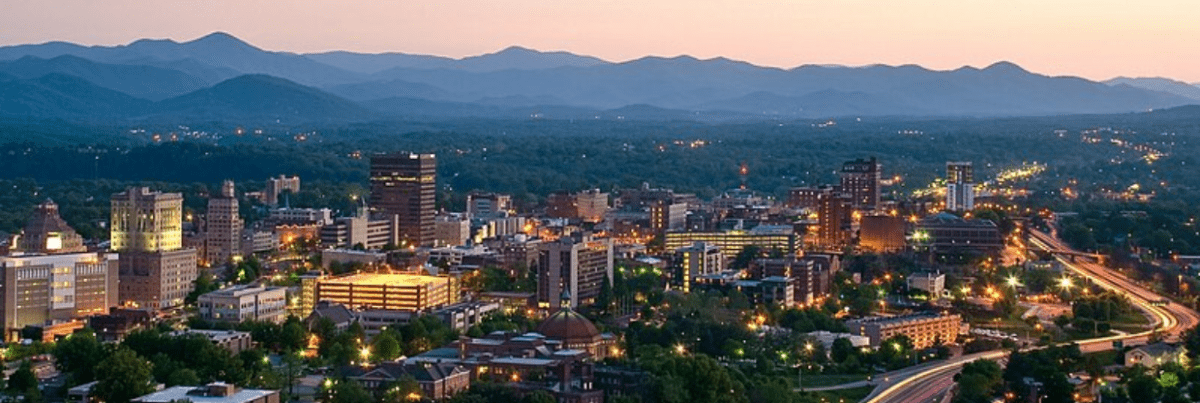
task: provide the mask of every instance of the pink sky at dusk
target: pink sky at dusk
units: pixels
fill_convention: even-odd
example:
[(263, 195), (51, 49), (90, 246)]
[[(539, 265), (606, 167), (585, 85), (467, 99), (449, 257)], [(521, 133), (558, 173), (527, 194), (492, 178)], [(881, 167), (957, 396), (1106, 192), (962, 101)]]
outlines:
[(23, 44), (58, 40), (93, 45), (124, 44), (140, 38), (169, 38), (184, 42), (215, 31), (225, 31), (264, 49), (304, 53), (332, 50), (429, 54), (459, 57), (492, 52), (515, 44), (540, 50), (564, 50), (619, 62), (648, 55), (669, 56), (686, 54), (702, 58), (722, 56), (767, 66), (790, 67), (805, 64), (918, 64), (941, 71), (967, 65), (982, 67), (1005, 59), (1042, 74), (1079, 76), (1100, 80), (1120, 76), (1163, 76), (1191, 82), (1200, 81), (1200, 2), (1192, 0), (733, 0), (585, 0), (267, 1), (4, 1), (0, 15), (0, 45)]

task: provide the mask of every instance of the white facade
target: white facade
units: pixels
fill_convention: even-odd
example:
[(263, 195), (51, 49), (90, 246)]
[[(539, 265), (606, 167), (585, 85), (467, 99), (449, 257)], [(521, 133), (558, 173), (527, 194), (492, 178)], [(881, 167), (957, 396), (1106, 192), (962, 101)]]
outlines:
[(946, 211), (970, 211), (974, 209), (974, 184), (970, 183), (948, 183), (947, 188)]
[(973, 167), (971, 162), (947, 162), (947, 179), (946, 210), (951, 211), (970, 211), (974, 209), (974, 192)]
[(270, 210), (269, 215), (270, 220), (278, 222), (301, 223), (317, 223), (321, 225), (327, 225), (333, 223), (332, 210), (325, 208), (318, 209), (308, 208), (276, 208)]
[(907, 278), (907, 284), (910, 289), (918, 289), (923, 290), (929, 293), (931, 299), (936, 299), (940, 297), (945, 285), (945, 274), (937, 273), (922, 272), (913, 274)]
[(835, 333), (827, 331), (818, 331), (808, 333), (807, 336), (812, 337), (823, 345), (826, 351), (831, 351), (834, 341), (843, 338), (849, 340), (852, 346), (856, 348), (870, 347), (870, 338), (866, 336), (862, 336), (848, 333)]
[(281, 323), (287, 316), (287, 306), (286, 289), (281, 287), (266, 288), (259, 286), (240, 285), (211, 292), (200, 296), (198, 300), (199, 312), (204, 320), (237, 323), (248, 320)]

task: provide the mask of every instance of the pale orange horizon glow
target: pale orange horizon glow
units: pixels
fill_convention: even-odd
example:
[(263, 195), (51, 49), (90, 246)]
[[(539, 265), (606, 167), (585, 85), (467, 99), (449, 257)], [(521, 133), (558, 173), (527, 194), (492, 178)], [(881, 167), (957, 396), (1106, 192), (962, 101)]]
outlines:
[(343, 1), (115, 1), (6, 1), (0, 20), (0, 45), (65, 41), (91, 45), (125, 44), (140, 38), (168, 38), (183, 42), (217, 31), (227, 32), (263, 49), (304, 53), (337, 50), (377, 53), (394, 52), (460, 57), (493, 52), (515, 44), (544, 51), (563, 50), (618, 62), (650, 55), (665, 56), (726, 57), (760, 65), (788, 68), (806, 64), (875, 65), (917, 64), (941, 71), (967, 65), (981, 67), (1008, 60), (1040, 74), (1078, 76), (1099, 80), (1120, 76), (1163, 76), (1190, 82), (1200, 82), (1200, 24), (1195, 23), (1200, 3), (1192, 0), (1049, 0), (754, 0), (533, 1), (529, 0)]

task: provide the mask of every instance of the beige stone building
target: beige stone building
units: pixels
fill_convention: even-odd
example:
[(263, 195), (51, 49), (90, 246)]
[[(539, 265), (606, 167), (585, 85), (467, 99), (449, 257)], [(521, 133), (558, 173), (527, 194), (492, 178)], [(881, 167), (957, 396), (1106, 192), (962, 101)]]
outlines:
[[(613, 242), (611, 238), (595, 237), (589, 233), (576, 233), (540, 245), (538, 262), (537, 297), (539, 307), (545, 309), (557, 307), (575, 307), (594, 303), (606, 281), (611, 283), (613, 277), (614, 261)], [(575, 298), (569, 301), (562, 300), (565, 291)]]
[(240, 285), (222, 289), (204, 294), (199, 297), (197, 302), (200, 316), (205, 320), (217, 322), (238, 323), (249, 320), (263, 322), (281, 323), (287, 318), (287, 301), (286, 288), (280, 287), (267, 287), (247, 285)]
[(217, 266), (225, 264), (242, 255), (241, 236), (244, 225), (239, 215), (239, 203), (236, 197), (234, 181), (224, 181), (219, 195), (210, 198), (207, 206), (205, 240), (205, 260), (211, 265)]
[[(315, 276), (301, 278), (301, 304), (327, 301), (345, 305), (354, 309), (382, 309), (408, 311), (425, 311), (459, 302), (459, 286), (457, 278), (404, 273), (360, 273), (341, 277), (325, 277)], [(304, 310), (311, 311), (311, 306), (303, 306)]]
[(93, 315), (108, 314), (109, 308), (117, 304), (118, 260), (117, 254), (105, 253), (71, 253), (73, 254), (0, 256), (0, 277), (4, 283), (0, 290), (0, 312), (5, 332), (5, 341), (12, 341), (18, 338), (20, 330), (26, 326), (36, 326), (46, 328), (73, 328), (69, 326), (53, 326), (58, 323), (69, 322)]
[(944, 315), (933, 312), (925, 312), (913, 314), (889, 317), (871, 317), (847, 321), (846, 324), (851, 333), (869, 337), (872, 346), (880, 347), (882, 342), (898, 335), (905, 335), (911, 340), (914, 348), (921, 349), (935, 346), (938, 342), (949, 344), (955, 341), (962, 328), (962, 317), (957, 314)]
[(284, 191), (288, 191), (294, 194), (300, 192), (300, 179), (297, 175), (289, 177), (281, 174), (279, 177), (268, 178), (266, 181), (263, 196), (264, 203), (270, 206), (277, 206), (279, 203), (279, 195)]
[(111, 199), (111, 249), (120, 253), (120, 276), (119, 298), (122, 304), (142, 309), (155, 310), (181, 305), (185, 297), (192, 289), (197, 273), (197, 257), (195, 249), (182, 249), (182, 195), (178, 193), (151, 192), (147, 187), (135, 187), (113, 195)]

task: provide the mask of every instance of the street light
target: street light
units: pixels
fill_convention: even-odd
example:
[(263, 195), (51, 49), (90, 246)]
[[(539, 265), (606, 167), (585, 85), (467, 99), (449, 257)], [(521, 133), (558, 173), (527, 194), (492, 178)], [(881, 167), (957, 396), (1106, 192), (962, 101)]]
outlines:
[(1009, 286), (1014, 288), (1019, 287), (1020, 283), (1019, 279), (1015, 276), (1014, 275), (1010, 275), (1006, 280), (1006, 282)]
[(1060, 287), (1067, 291), (1069, 291), (1074, 285), (1070, 277), (1064, 277), (1060, 278), (1059, 283)]

